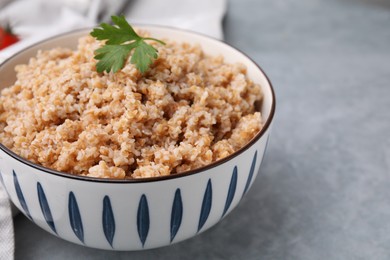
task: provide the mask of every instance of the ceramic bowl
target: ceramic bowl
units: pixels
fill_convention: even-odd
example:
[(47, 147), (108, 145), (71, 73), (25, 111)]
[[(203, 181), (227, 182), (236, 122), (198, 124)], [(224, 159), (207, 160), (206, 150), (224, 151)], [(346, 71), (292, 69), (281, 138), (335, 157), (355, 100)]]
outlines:
[[(214, 55), (222, 54), (227, 62), (240, 62), (246, 65), (248, 77), (261, 86), (264, 94), (264, 99), (260, 108), (265, 124), (262, 130), (244, 147), (230, 156), (202, 168), (175, 175), (145, 179), (123, 180), (114, 180), (75, 176), (43, 167), (22, 158), (0, 144), (0, 179), (14, 204), (32, 221), (45, 230), (63, 239), (85, 246), (103, 249), (118, 250), (141, 250), (169, 245), (194, 236), (213, 226), (229, 213), (249, 190), (259, 170), (265, 151), (275, 108), (275, 99), (272, 87), (264, 72), (248, 57), (236, 49), (220, 41), (195, 33), (166, 27), (144, 26), (155, 38), (166, 38), (200, 44), (205, 52)], [(0, 66), (1, 88), (11, 85), (15, 80), (14, 65), (25, 63), (40, 49), (48, 49), (60, 46), (75, 48), (79, 37), (86, 35), (91, 30), (80, 30), (51, 38), (27, 48), (10, 58)]]

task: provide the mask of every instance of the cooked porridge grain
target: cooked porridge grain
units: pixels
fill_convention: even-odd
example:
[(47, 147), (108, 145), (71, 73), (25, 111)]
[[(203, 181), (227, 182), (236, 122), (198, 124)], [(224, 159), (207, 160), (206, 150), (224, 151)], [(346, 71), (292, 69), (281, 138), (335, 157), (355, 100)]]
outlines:
[(138, 178), (168, 175), (190, 170), (203, 166), (227, 156), (244, 146), (262, 127), (261, 113), (255, 111), (254, 104), (262, 99), (261, 88), (246, 77), (246, 67), (241, 64), (226, 64), (221, 56), (214, 57), (205, 55), (199, 46), (165, 40), (166, 46), (154, 45), (158, 50), (159, 56), (148, 72), (142, 76), (130, 62), (118, 73), (97, 73), (95, 68), (94, 51), (102, 44), (89, 36), (80, 39), (77, 50), (58, 48), (47, 51), (41, 51), (25, 65), (16, 66), (17, 79), (14, 85), (2, 90), (0, 100), (0, 142), (24, 158), (47, 167), (73, 174), (105, 178)]

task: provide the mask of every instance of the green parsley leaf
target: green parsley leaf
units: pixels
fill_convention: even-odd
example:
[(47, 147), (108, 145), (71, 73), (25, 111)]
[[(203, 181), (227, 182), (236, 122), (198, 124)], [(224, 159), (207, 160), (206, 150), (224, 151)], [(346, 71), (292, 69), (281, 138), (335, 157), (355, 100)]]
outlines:
[(97, 72), (101, 72), (105, 71), (110, 72), (111, 70), (115, 73), (124, 67), (125, 62), (132, 48), (134, 48), (133, 44), (128, 44), (124, 45), (106, 45), (100, 48), (95, 51), (95, 59), (100, 60), (96, 65)]
[(137, 65), (138, 69), (142, 72), (146, 71), (152, 63), (152, 61), (158, 57), (157, 52), (157, 51), (153, 46), (149, 45), (143, 41), (140, 41), (139, 45), (138, 46), (135, 50), (131, 58), (131, 63)]
[(152, 40), (160, 43), (161, 44), (166, 44), (163, 42), (153, 38), (144, 38), (138, 35), (127, 21), (124, 16), (112, 16), (113, 25), (102, 23), (99, 28), (95, 28), (90, 34), (98, 40), (106, 40), (105, 45), (95, 51), (95, 59), (99, 60), (96, 66), (97, 71), (100, 72), (106, 71), (107, 72), (113, 71), (115, 73), (124, 67), (125, 63), (134, 48), (134, 50), (130, 62), (135, 65), (138, 70), (142, 73), (144, 73), (158, 56), (158, 51), (152, 46), (146, 43), (146, 40)]

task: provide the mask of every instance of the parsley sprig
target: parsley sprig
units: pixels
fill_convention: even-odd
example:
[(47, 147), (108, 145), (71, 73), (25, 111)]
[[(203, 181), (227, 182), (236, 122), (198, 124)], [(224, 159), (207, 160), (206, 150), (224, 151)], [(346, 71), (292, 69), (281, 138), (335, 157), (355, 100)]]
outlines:
[(111, 16), (114, 25), (112, 25), (105, 23), (100, 24), (100, 28), (95, 28), (90, 34), (98, 40), (106, 40), (105, 45), (95, 51), (95, 59), (99, 60), (96, 65), (97, 72), (108, 72), (113, 71), (114, 73), (123, 68), (133, 49), (134, 50), (131, 56), (130, 62), (135, 65), (138, 70), (142, 73), (144, 73), (158, 56), (158, 51), (146, 42), (148, 40), (152, 40), (164, 45), (165, 43), (157, 39), (146, 37), (145, 38), (138, 35), (127, 21), (123, 15), (121, 16)]

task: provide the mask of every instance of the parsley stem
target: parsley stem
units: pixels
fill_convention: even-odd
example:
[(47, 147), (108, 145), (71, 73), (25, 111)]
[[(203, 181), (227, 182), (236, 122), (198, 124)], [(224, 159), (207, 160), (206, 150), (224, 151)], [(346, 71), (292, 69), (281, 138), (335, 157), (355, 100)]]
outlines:
[(165, 42), (162, 41), (154, 38), (146, 37), (147, 38), (143, 38), (143, 40), (150, 40), (155, 41), (163, 45), (165, 45)]

